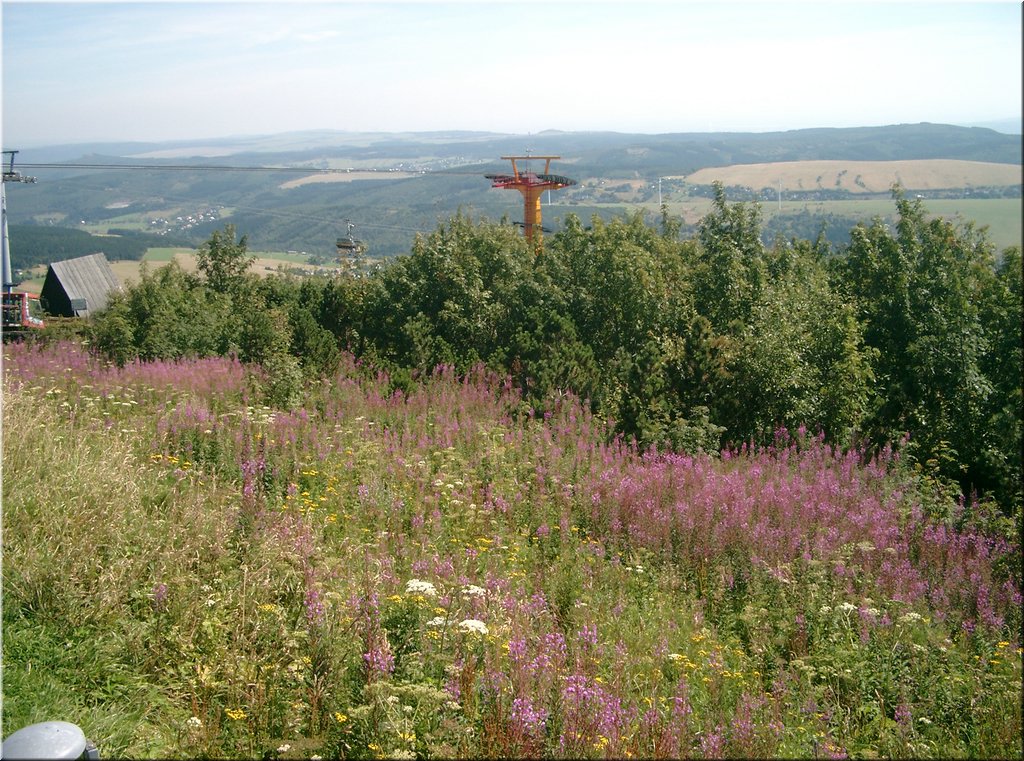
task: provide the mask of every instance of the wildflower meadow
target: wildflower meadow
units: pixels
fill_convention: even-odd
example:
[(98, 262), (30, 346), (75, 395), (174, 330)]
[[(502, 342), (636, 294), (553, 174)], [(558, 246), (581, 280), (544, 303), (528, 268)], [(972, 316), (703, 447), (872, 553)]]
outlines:
[(1021, 758), (1021, 555), (1017, 537), (984, 502), (951, 499), (902, 460), (900, 444), (871, 451), (837, 447), (808, 431), (779, 429), (772, 442), (695, 455), (637, 448), (567, 392), (538, 412), (510, 378), (478, 367), (461, 373), (444, 366), (403, 385), (345, 353), (331, 375), (306, 382), (292, 407), (270, 406), (261, 367), (223, 358), (106, 362), (77, 343), (5, 344), (3, 359), (3, 733), (42, 720), (78, 723), (106, 758), (447, 758), (484, 757), (633, 758)]

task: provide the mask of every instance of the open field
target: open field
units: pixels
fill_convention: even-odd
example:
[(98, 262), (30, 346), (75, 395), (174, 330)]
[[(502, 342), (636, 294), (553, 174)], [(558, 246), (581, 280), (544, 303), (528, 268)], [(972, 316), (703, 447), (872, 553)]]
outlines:
[(932, 160), (878, 161), (806, 161), (750, 164), (705, 168), (681, 178), (692, 184), (707, 185), (720, 180), (725, 186), (740, 185), (756, 189), (778, 187), (781, 181), (783, 191), (841, 190), (857, 193), (887, 193), (894, 183), (900, 183), (907, 191), (1021, 185), (1021, 166), (998, 163), (937, 159)]
[[(954, 221), (974, 221), (978, 227), (987, 227), (991, 242), (999, 249), (1024, 245), (1024, 223), (1020, 198), (994, 199), (924, 199), (922, 203), (929, 216), (941, 216)], [(763, 219), (767, 221), (780, 214), (784, 216), (808, 213), (813, 215), (855, 218), (868, 223), (875, 217), (890, 219), (895, 217), (896, 209), (891, 199), (862, 199), (815, 201), (784, 201), (780, 204), (767, 201), (760, 202)], [(683, 200), (666, 200), (670, 214), (681, 217), (686, 224), (696, 224), (711, 209), (712, 201), (706, 198), (690, 197)], [(658, 214), (658, 205), (655, 201), (639, 204), (628, 204), (626, 208), (642, 209), (652, 214)], [(571, 211), (572, 207), (553, 204), (552, 209)], [(611, 204), (621, 208), (623, 204)]]
[(290, 189), (311, 184), (352, 182), (358, 180), (384, 180), (405, 179), (420, 176), (420, 173), (393, 171), (357, 171), (333, 172), (325, 174), (316, 174), (300, 178), (283, 183), (279, 187), (283, 189)]
[(267, 370), (222, 358), (110, 365), (67, 342), (51, 347), (4, 345), (3, 720), (11, 728), (57, 718), (78, 724), (106, 758), (715, 758), (1021, 758), (1021, 591), (1017, 539), (986, 533), (983, 516), (965, 504), (949, 519), (934, 492), (891, 453), (838, 452), (811, 435), (778, 433), (774, 445), (710, 455), (639, 454), (570, 394), (540, 417), (505, 378), (479, 370), (463, 378), (445, 369), (395, 393), (386, 376), (346, 356), (337, 374), (307, 386), (293, 410), (266, 407)]
[[(260, 276), (264, 276), (278, 272), (282, 268), (291, 268), (296, 267), (306, 270), (322, 272), (333, 272), (337, 267), (325, 267), (308, 263), (307, 258), (301, 255), (281, 252), (252, 252), (256, 257), (250, 271)], [(186, 272), (196, 272), (198, 268), (195, 250), (189, 248), (150, 248), (143, 261), (147, 263), (151, 270), (175, 260)], [(139, 281), (142, 262), (134, 261), (111, 261), (111, 268), (122, 284)], [(42, 278), (38, 284), (42, 286)]]

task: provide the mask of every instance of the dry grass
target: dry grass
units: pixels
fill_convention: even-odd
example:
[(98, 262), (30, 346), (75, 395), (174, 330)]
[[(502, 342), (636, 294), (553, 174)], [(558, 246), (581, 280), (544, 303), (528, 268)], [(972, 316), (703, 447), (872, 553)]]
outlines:
[(148, 460), (141, 460), (133, 443), (138, 431), (114, 427), (102, 433), (54, 418), (54, 410), (32, 393), (6, 386), (4, 390), (3, 428), (5, 592), (41, 604), (55, 593), (54, 579), (62, 579), (66, 607), (79, 610), (79, 621), (111, 622), (132, 604), (131, 592), (147, 593), (162, 570), (180, 565), (179, 554), (210, 556), (211, 547), (206, 543), (223, 531), (223, 521), (205, 509), (210, 493), (197, 500), (192, 481), (170, 482)]
[(717, 180), (726, 185), (740, 185), (755, 188), (777, 188), (781, 180), (783, 190), (795, 191), (828, 190), (844, 190), (854, 193), (887, 193), (894, 183), (898, 183), (908, 190), (933, 190), (938, 189), (1020, 185), (1022, 177), (1020, 165), (954, 160), (858, 161), (827, 160), (736, 165), (702, 169), (685, 177), (687, 183), (708, 185)]

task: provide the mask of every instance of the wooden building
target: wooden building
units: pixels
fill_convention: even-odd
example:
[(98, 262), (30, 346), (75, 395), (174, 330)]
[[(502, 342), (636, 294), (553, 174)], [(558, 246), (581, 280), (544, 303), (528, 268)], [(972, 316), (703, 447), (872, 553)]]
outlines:
[(49, 264), (40, 296), (45, 311), (53, 316), (76, 317), (85, 317), (104, 308), (111, 293), (120, 291), (121, 287), (104, 254), (99, 253)]

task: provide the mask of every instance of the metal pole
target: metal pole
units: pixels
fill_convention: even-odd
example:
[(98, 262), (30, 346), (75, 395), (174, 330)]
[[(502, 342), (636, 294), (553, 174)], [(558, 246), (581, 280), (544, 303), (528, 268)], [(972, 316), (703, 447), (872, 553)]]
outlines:
[(10, 255), (8, 225), (7, 216), (5, 182), (0, 182), (0, 225), (2, 225), (2, 285), (4, 293), (8, 294), (12, 293), (14, 283), (13, 279)]

